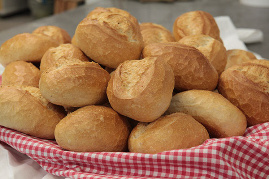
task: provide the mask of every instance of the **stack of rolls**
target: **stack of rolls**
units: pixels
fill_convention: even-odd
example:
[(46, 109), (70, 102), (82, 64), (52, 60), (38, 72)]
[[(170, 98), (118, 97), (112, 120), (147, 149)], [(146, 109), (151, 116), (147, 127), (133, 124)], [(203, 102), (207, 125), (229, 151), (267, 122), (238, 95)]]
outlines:
[(194, 11), (182, 14), (175, 20), (172, 33), (162, 25), (151, 22), (139, 24), (136, 18), (126, 11), (112, 7), (108, 8), (98, 7), (89, 13), (78, 25), (72, 38), (63, 29), (53, 26), (43, 26), (36, 29), (31, 33), (20, 34), (6, 41), (0, 48), (0, 62), (6, 67), (3, 76), (3, 82), (0, 88), (0, 125), (14, 129), (33, 136), (49, 139), (55, 139), (59, 146), (66, 150), (81, 152), (122, 152), (157, 153), (169, 150), (190, 148), (203, 144), (207, 139), (237, 136), (243, 135), (247, 127), (269, 121), (269, 60), (254, 60), (250, 53), (237, 50), (226, 50), (222, 42), (219, 29), (212, 15), (203, 11)]

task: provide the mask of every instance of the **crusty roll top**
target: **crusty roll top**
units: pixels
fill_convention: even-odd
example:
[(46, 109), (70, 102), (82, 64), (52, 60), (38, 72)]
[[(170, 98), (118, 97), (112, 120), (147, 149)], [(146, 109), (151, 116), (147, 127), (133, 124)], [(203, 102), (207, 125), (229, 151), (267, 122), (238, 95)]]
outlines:
[(217, 93), (211, 91), (203, 90), (190, 90), (183, 92), (179, 93), (173, 96), (171, 103), (166, 113), (170, 114), (177, 112), (182, 112), (190, 115), (194, 117), (198, 121), (205, 126), (209, 133), (211, 137), (230, 137), (239, 135), (243, 135), (246, 129), (247, 123), (245, 115), (234, 105), (221, 95)]
[(60, 105), (67, 107), (81, 107), (86, 105), (95, 104), (100, 104), (105, 100), (106, 96), (106, 90), (107, 84), (110, 78), (109, 73), (102, 68), (97, 63), (93, 62), (81, 62), (77, 63), (72, 63), (55, 67), (56, 68), (49, 68), (52, 70), (42, 73), (40, 80), (40, 89), (42, 94), (46, 99), (55, 104)]
[(156, 57), (166, 61), (172, 68), (175, 76), (175, 88), (178, 90), (201, 89), (212, 90), (217, 86), (218, 78), (218, 74), (216, 70), (210, 63), (204, 55), (194, 47), (188, 46), (175, 42), (169, 42), (165, 43), (160, 43), (150, 44), (146, 46), (143, 50), (143, 57)]
[(14, 61), (16, 62), (12, 62), (8, 65), (6, 67), (2, 75), (2, 85), (7, 85), (24, 86), (28, 86), (39, 87), (40, 71), (38, 68), (31, 63), (30, 63), (23, 61)]
[(226, 70), (221, 74), (219, 83), (218, 88), (219, 92), (228, 99), (235, 105), (243, 111), (247, 117), (248, 125), (252, 126), (253, 125), (258, 124), (269, 121), (269, 68), (269, 64), (268, 60), (252, 60), (252, 61), (244, 63), (240, 65), (235, 65), (231, 67)]
[[(117, 97), (124, 99), (130, 99), (135, 97), (141, 94), (153, 79), (155, 77), (153, 77), (155, 66), (154, 66), (155, 61), (153, 60), (138, 60), (134, 61), (126, 61), (124, 65), (119, 66), (118, 70), (114, 73), (115, 77), (114, 78), (113, 88), (115, 89), (113, 94)], [(158, 86), (156, 86), (155, 90), (158, 90)], [(161, 73), (164, 71), (158, 71)], [(161, 74), (162, 76), (165, 74)]]
[(110, 13), (119, 14), (129, 19), (132, 23), (137, 24), (138, 24), (138, 23), (137, 19), (128, 12), (124, 10), (112, 7), (108, 8), (98, 7), (96, 8), (87, 15), (87, 17), (94, 18), (96, 18), (101, 15), (99, 14), (106, 13)]
[(167, 42), (175, 42), (175, 40), (171, 32), (164, 27), (160, 25), (153, 23), (141, 23), (140, 26), (140, 28), (144, 43), (144, 47), (145, 46), (152, 43)]
[(92, 105), (81, 108), (69, 114), (56, 126), (55, 133), (55, 137), (58, 144), (63, 148), (69, 150), (81, 152), (121, 152), (126, 151), (127, 147), (127, 142), (130, 131), (130, 126), (126, 118), (120, 115), (112, 109), (108, 107), (100, 106), (96, 106)]
[(42, 35), (36, 34), (22, 33), (24, 34), (19, 34), (13, 37), (2, 44), (0, 48), (0, 63), (4, 66), (5, 66), (11, 62), (20, 60), (32, 62), (40, 62), (41, 59), (43, 55), (50, 47), (54, 47), (58, 46), (58, 42), (55, 41), (48, 37)]
[(108, 84), (107, 93), (109, 101), (112, 107), (118, 112), (133, 119), (140, 121), (152, 121), (158, 118), (167, 108), (170, 102), (172, 96), (172, 92), (174, 87), (174, 78), (172, 70), (170, 66), (164, 61), (159, 59), (153, 58), (146, 58), (142, 60), (135, 60), (127, 61), (119, 65), (119, 67), (114, 71), (111, 79)]
[(69, 34), (63, 29), (59, 27), (55, 26), (40, 26), (31, 33), (36, 34), (38, 34), (46, 36), (51, 38), (60, 44), (69, 43), (71, 42), (71, 38)]
[(0, 87), (0, 125), (14, 129), (37, 137), (49, 139), (54, 139), (54, 130), (57, 124), (64, 116), (61, 109), (59, 107), (55, 106), (42, 97), (38, 88), (29, 87), (21, 88), (23, 87), (5, 86)]
[(252, 53), (248, 51), (239, 49), (230, 49), (232, 50), (227, 50), (226, 55), (227, 53), (227, 63), (225, 69), (226, 69), (234, 65), (239, 65), (245, 62), (247, 62), (253, 59), (256, 59), (255, 55)]
[(71, 44), (63, 44), (59, 46), (54, 48), (49, 48), (51, 49), (47, 50), (43, 57), (42, 57), (40, 65), (40, 69), (41, 73), (47, 70), (52, 67), (56, 67), (60, 66), (64, 64), (73, 63), (77, 63), (90, 61), (88, 59), (81, 50), (77, 47)]
[(143, 45), (142, 35), (141, 34), (138, 23), (134, 23), (128, 18), (120, 14), (107, 12), (108, 13), (102, 13), (98, 16), (93, 16), (87, 17), (81, 21), (77, 27), (74, 40), (79, 48), (89, 57), (95, 61), (101, 64), (111, 68), (115, 68), (121, 63), (127, 60), (139, 59)]
[(226, 49), (223, 44), (219, 41), (207, 35), (198, 34), (198, 35), (185, 36), (180, 40), (178, 42), (183, 44), (191, 46), (197, 48), (209, 61), (217, 71), (219, 75), (224, 71), (227, 61)]
[(210, 14), (206, 12), (202, 11), (190, 11), (179, 16), (175, 21), (173, 27), (173, 31), (175, 38), (177, 41), (186, 36), (200, 34), (208, 35), (216, 39), (220, 39), (220, 32), (216, 22), (213, 16)]
[(183, 113), (174, 113), (174, 114), (163, 116), (159, 118), (155, 121), (151, 123), (139, 123), (132, 131), (129, 138), (129, 148), (130, 152), (147, 153), (157, 153), (169, 150), (182, 149), (193, 147), (202, 144), (205, 140), (209, 138), (209, 134), (205, 128), (191, 116)]

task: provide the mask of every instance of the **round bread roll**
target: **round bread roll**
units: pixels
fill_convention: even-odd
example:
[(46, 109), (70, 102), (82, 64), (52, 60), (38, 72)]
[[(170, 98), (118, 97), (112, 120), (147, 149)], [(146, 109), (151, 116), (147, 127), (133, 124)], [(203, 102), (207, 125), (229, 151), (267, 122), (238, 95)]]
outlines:
[(36, 34), (38, 34), (46, 36), (51, 38), (60, 44), (69, 43), (71, 43), (71, 38), (67, 31), (59, 27), (55, 26), (41, 26), (37, 28), (31, 33)]
[(154, 23), (141, 23), (140, 26), (140, 28), (144, 43), (144, 47), (145, 46), (152, 43), (169, 42), (175, 42), (175, 40), (172, 34), (169, 30), (162, 26)]
[(227, 61), (226, 49), (223, 44), (219, 41), (207, 35), (204, 35), (200, 34), (198, 35), (186, 36), (179, 40), (178, 42), (183, 44), (197, 48), (209, 61), (217, 71), (219, 75), (224, 71)]
[(16, 62), (11, 62), (11, 63), (7, 65), (2, 75), (2, 85), (7, 85), (24, 86), (28, 86), (39, 87), (40, 71), (38, 68), (31, 63), (30, 63), (23, 61), (14, 61)]
[(45, 99), (41, 95), (39, 89), (34, 87), (28, 87), (2, 86), (0, 89), (0, 125), (34, 136), (46, 139), (54, 139), (54, 131), (57, 123), (65, 116), (61, 108), (50, 103)]
[(216, 88), (218, 81), (218, 74), (216, 70), (210, 63), (207, 59), (200, 51), (193, 47), (188, 46), (175, 42), (171, 42), (167, 43), (158, 43), (147, 45), (143, 50), (143, 57), (156, 57), (166, 61), (172, 68), (174, 73), (175, 79), (175, 89), (180, 91), (194, 89), (214, 90)]
[(143, 41), (138, 22), (135, 25), (130, 19), (120, 14), (107, 12), (103, 12), (97, 16), (91, 16), (86, 18), (79, 23), (75, 32), (74, 39), (76, 45), (90, 58), (100, 64), (111, 68), (115, 68), (121, 63), (127, 60), (131, 60), (140, 59), (141, 52), (143, 47)]
[(170, 66), (164, 61), (160, 59), (154, 58), (146, 58), (142, 60), (133, 60), (127, 61), (119, 65), (117, 69), (114, 71), (110, 81), (109, 81), (107, 89), (107, 93), (108, 99), (113, 109), (123, 115), (131, 118), (138, 121), (146, 122), (150, 122), (156, 119), (162, 115), (167, 109), (170, 103), (174, 86), (174, 77), (173, 72)]
[(183, 92), (179, 93), (173, 96), (171, 103), (166, 113), (169, 114), (177, 112), (182, 112), (188, 114), (192, 116), (199, 122), (205, 126), (211, 137), (223, 138), (226, 137), (239, 136), (243, 135), (247, 127), (247, 123), (245, 115), (234, 105), (221, 95), (217, 93), (211, 91), (201, 90), (190, 90)]
[(132, 131), (129, 138), (128, 143), (128, 147), (130, 152), (143, 153), (152, 153), (152, 154), (170, 150), (180, 149), (184, 149), (194, 147), (204, 143), (205, 140), (209, 139), (209, 135), (207, 131), (204, 126), (195, 120), (192, 116), (182, 113), (175, 113), (173, 114), (164, 116), (151, 123), (139, 123)]
[(190, 11), (179, 16), (175, 21), (173, 27), (173, 33), (176, 40), (178, 41), (182, 38), (186, 36), (202, 34), (211, 36), (213, 38), (219, 40), (220, 38), (220, 32), (217, 24), (214, 18), (211, 14), (208, 13), (203, 11)]
[(66, 64), (59, 65), (58, 67), (52, 68), (42, 73), (40, 79), (39, 85), (42, 95), (49, 101), (54, 104), (60, 105), (66, 107), (81, 107), (83, 106), (102, 103), (106, 98), (106, 88), (110, 77), (109, 73), (102, 68), (97, 63), (93, 62), (82, 62), (78, 59), (76, 62), (74, 58), (73, 61)]
[(62, 44), (57, 47), (51, 48), (48, 50), (46, 52), (41, 59), (40, 68), (41, 73), (42, 73), (52, 67), (57, 67), (62, 65), (66, 63), (71, 63), (79, 61), (84, 62), (88, 62), (89, 60), (79, 48), (71, 44)]
[(218, 88), (219, 92), (236, 106), (243, 111), (247, 118), (248, 124), (250, 126), (266, 122), (269, 122), (269, 60), (253, 60), (252, 61), (246, 62), (240, 65), (235, 65), (229, 68), (222, 73), (220, 77)]
[(60, 122), (56, 127), (55, 132), (55, 139), (59, 146), (63, 148), (71, 151), (82, 152), (119, 152), (126, 151), (127, 147), (128, 138), (130, 133), (130, 127), (127, 120), (112, 109), (108, 107), (100, 106), (86, 106), (75, 111), (69, 114), (63, 119)]
[(0, 48), (0, 63), (4, 66), (14, 61), (19, 61), (19, 60), (31, 62), (40, 62), (41, 59), (43, 55), (50, 47), (54, 47), (58, 46), (58, 42), (55, 41), (48, 37), (42, 35), (36, 34), (22, 33), (24, 34), (19, 34), (4, 42)]
[(252, 53), (248, 51), (239, 49), (231, 49), (233, 50), (229, 50), (225, 53), (227, 53), (227, 63), (225, 69), (227, 69), (232, 66), (234, 65), (238, 65), (243, 63), (246, 62), (247, 62), (253, 59), (256, 59), (256, 56)]

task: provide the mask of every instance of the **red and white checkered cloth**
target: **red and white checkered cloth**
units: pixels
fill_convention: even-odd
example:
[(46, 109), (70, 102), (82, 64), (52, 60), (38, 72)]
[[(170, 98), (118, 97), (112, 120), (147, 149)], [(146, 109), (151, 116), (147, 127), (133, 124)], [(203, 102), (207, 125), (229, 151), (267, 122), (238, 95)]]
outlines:
[(6, 143), (22, 153), (27, 155), (36, 161), (49, 173), (59, 176), (65, 176), (71, 178), (132, 178), (241, 178), (250, 178), (254, 179), (265, 178), (269, 178), (269, 123), (265, 123), (248, 128), (243, 136), (218, 139), (209, 139), (202, 145), (188, 149), (175, 150), (154, 154), (129, 153), (125, 152), (77, 152), (65, 151), (58, 146), (55, 141), (46, 140), (33, 137), (4, 127), (0, 127), (0, 140)]
[[(22, 153), (27, 155), (37, 162), (49, 173), (59, 176), (65, 176), (69, 178), (81, 179), (96, 178), (155, 178), (217, 178), (235, 178), (244, 179), (249, 178), (254, 179), (265, 178), (269, 178), (269, 122), (248, 128), (243, 136), (218, 139), (209, 139), (202, 145), (188, 149), (175, 150), (163, 152), (158, 154), (149, 154), (118, 152), (77, 152), (65, 151), (58, 146), (55, 141), (46, 140), (30, 136), (11, 129), (0, 126), (0, 140), (6, 143)], [(0, 76), (0, 85), (1, 83), (1, 74)]]

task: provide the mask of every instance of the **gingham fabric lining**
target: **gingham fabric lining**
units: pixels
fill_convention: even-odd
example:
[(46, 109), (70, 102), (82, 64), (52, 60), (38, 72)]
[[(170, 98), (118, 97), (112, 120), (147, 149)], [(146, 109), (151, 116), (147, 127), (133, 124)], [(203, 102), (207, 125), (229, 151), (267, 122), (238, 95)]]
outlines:
[(65, 176), (69, 178), (147, 178), (241, 178), (251, 178), (255, 179), (264, 178), (269, 178), (269, 123), (265, 123), (259, 125), (253, 126), (247, 129), (244, 136), (240, 136), (218, 139), (209, 139), (202, 145), (188, 149), (175, 150), (163, 152), (158, 154), (148, 154), (121, 152), (86, 152), (86, 153), (66, 151), (60, 148), (55, 141), (46, 140), (33, 137), (4, 127), (0, 127), (0, 140), (8, 144), (20, 152), (27, 155), (36, 161), (48, 172), (58, 176)]

